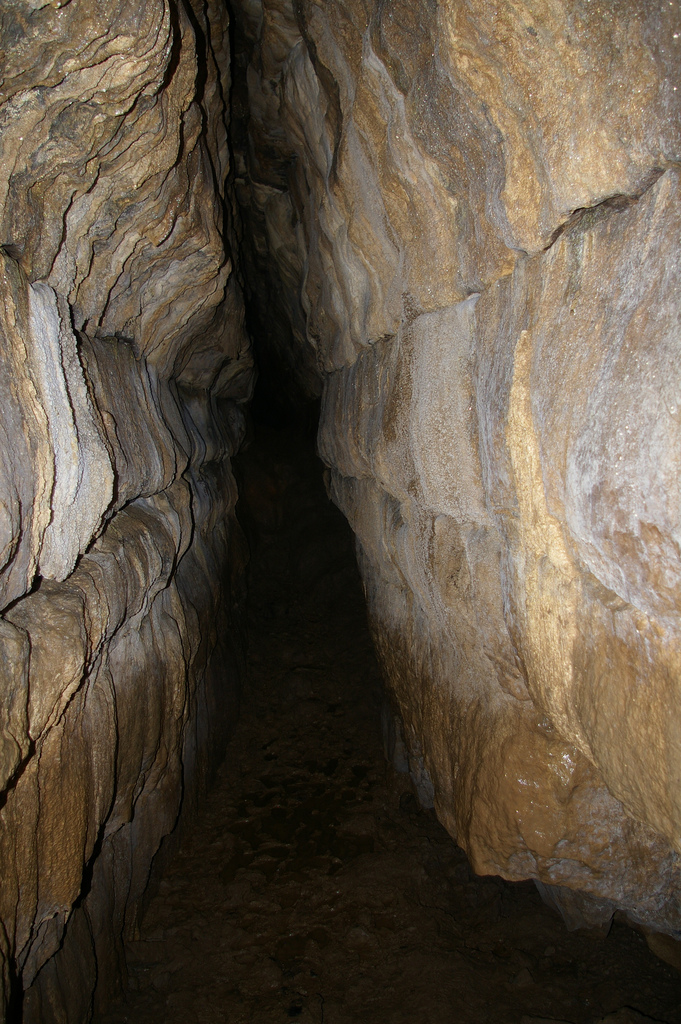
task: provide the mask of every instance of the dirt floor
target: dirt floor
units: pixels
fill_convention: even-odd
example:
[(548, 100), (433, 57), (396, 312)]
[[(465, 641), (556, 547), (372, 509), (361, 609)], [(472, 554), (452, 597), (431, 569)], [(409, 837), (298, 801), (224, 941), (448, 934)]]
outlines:
[(243, 488), (252, 505), (241, 513), (253, 547), (248, 617), (249, 671), (240, 722), (215, 786), (145, 916), (139, 939), (129, 946), (130, 988), (101, 1024), (278, 1024), (291, 1020), (320, 1024), (533, 1024), (553, 1020), (592, 1024), (613, 1013), (618, 1024), (642, 1020), (626, 1006), (657, 1020), (681, 1024), (681, 974), (652, 955), (640, 933), (616, 922), (606, 938), (586, 932), (567, 932), (560, 919), (544, 906), (531, 882), (517, 884), (472, 876), (465, 857), (429, 811), (420, 811), (406, 776), (398, 775), (384, 760), (380, 732), (381, 686), (369, 636), (349, 529), (325, 496), (317, 461), (311, 454), (294, 454), (288, 434), (264, 431), (242, 461)]

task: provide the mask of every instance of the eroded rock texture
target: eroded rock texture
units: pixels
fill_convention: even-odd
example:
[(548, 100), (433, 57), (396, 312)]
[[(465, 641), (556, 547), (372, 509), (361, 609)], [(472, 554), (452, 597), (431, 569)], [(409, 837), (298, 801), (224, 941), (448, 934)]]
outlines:
[(0, 361), (0, 599), (0, 708), (0, 1006), (7, 1014), (25, 988), (24, 1021), (85, 1020), (116, 983), (124, 935), (134, 931), (137, 908), (160, 844), (201, 788), (236, 708), (238, 653), (230, 638), (230, 621), (244, 553), (232, 511), (237, 495), (229, 461), (243, 434), (241, 404), (250, 395), (251, 359), (243, 328), (243, 302), (235, 279), (224, 185), (228, 167), (226, 98), (230, 85), (228, 19), (224, 5), (154, 0), (50, 2), (7, 0), (0, 11), (2, 78), (0, 85)]
[(237, 135), (244, 146), (237, 191), (253, 233), (250, 261), (261, 304), (290, 308), (291, 336), (309, 375), (315, 362), (324, 385), (320, 445), (331, 471), (330, 490), (354, 528), (378, 647), (404, 722), (413, 767), (425, 794), (432, 783), (436, 811), (480, 871), (534, 878), (570, 924), (606, 922), (616, 907), (651, 929), (679, 935), (681, 823), (679, 472), (681, 411), (679, 359), (681, 17), (676, 4), (455, 0), (295, 0), (240, 0), (240, 53), (245, 83)]

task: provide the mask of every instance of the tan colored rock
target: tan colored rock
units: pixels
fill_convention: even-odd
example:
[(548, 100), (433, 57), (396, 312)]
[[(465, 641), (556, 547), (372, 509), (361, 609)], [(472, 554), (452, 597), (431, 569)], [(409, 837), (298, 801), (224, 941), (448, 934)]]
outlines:
[(5, 269), (4, 369), (8, 377), (6, 469), (4, 475), (3, 569), (0, 574), (3, 607), (29, 588), (36, 571), (46, 578), (64, 579), (99, 529), (112, 499), (114, 476), (102, 430), (90, 400), (66, 304), (60, 311), (55, 293), (44, 281), (31, 286), (20, 267), (10, 258), (4, 255)]
[(154, 857), (183, 812), (190, 811), (218, 758), (236, 711), (239, 658), (231, 617), (246, 556), (233, 511), (237, 494), (229, 462), (244, 435), (241, 405), (250, 395), (253, 374), (241, 292), (232, 268), (234, 237), (224, 185), (229, 167), (226, 100), (230, 86), (228, 17), (222, 3), (195, 8), (181, 0), (117, 0), (112, 4), (7, 1), (0, 12), (0, 335), (2, 422), (0, 426), (0, 778), (0, 1017), (24, 988), (24, 1021), (84, 1020), (112, 994), (125, 971), (121, 939), (132, 932)]
[(2, 331), (4, 343), (1, 348), (3, 403), (1, 472), (2, 476), (2, 498), (0, 506), (0, 532), (2, 608), (27, 591), (34, 578), (41, 545), (50, 517), (50, 499), (54, 482), (54, 458), (50, 448), (48, 420), (32, 373), (34, 362), (24, 340), (29, 331), (28, 284), (18, 265), (3, 254), (4, 272), (0, 280), (2, 291)]
[[(519, 251), (535, 253), (546, 247), (574, 210), (596, 204), (615, 194), (639, 194), (679, 150), (679, 94), (673, 89), (677, 67), (674, 10), (645, 11), (631, 2), (605, 14), (587, 5), (504, 3), (490, 12), (487, 3), (427, 3), (417, 9), (405, 2), (358, 5), (339, 0), (326, 4), (269, 0), (250, 7), (242, 23), (252, 46), (248, 90), (251, 112), (249, 144), (252, 188), (239, 191), (240, 201), (260, 212), (257, 248), (276, 260), (283, 247), (268, 246), (269, 217), (259, 194), (263, 184), (290, 190), (298, 205), (289, 230), (289, 249), (300, 248), (298, 218), (306, 236), (302, 305), (308, 316), (309, 335), (326, 369), (353, 361), (357, 349), (397, 330), (404, 313), (439, 309), (476, 292), (510, 270)], [(283, 39), (290, 41), (289, 55), (283, 58)], [(269, 26), (275, 21), (279, 29), (274, 41)]]
[[(678, 461), (678, 162), (680, 155), (678, 16), (673, 7), (534, 3), (371, 3), (262, 0), (243, 15), (250, 114), (239, 115), (247, 136), (239, 197), (254, 228), (252, 270), (270, 264), (259, 295), (270, 294), (274, 266), (288, 286), (297, 260), (300, 303), (323, 383), (320, 449), (331, 470), (330, 490), (354, 528), (375, 635), (413, 757), (431, 777), (437, 813), (468, 852), (476, 869), (569, 889), (595, 913), (611, 905), (661, 932), (679, 929), (678, 818), (679, 736)], [(277, 209), (293, 207), (287, 240)]]
[[(679, 501), (676, 466), (679, 449), (677, 356), (678, 344), (678, 232), (681, 207), (677, 172), (669, 172), (633, 207), (588, 213), (559, 239), (545, 257), (518, 268), (514, 278), (482, 297), (477, 309), (484, 336), (478, 403), (484, 417), (483, 442), (487, 492), (504, 540), (507, 620), (534, 698), (561, 731), (598, 765), (610, 789), (636, 818), (648, 821), (681, 850), (674, 765), (681, 753), (676, 717), (660, 710), (675, 707), (679, 674), (677, 577), (680, 567), (677, 544)], [(500, 327), (500, 308), (514, 310), (507, 331)]]
[(3, 790), (12, 778), (29, 751), (28, 714), (28, 639), (24, 633), (5, 620), (0, 620), (0, 713), (2, 717), (2, 730), (0, 734), (0, 785)]
[[(589, 906), (599, 921), (611, 904), (651, 930), (673, 933), (679, 926), (678, 509), (679, 34), (673, 5), (456, 2), (242, 0), (236, 52), (245, 72), (235, 87), (236, 192), (243, 216), (244, 272), (272, 350), (306, 396), (324, 390), (320, 446), (331, 469), (330, 488), (355, 529), (374, 629), (420, 788), (480, 871), (536, 878), (568, 909)], [(221, 745), (216, 731), (232, 717), (238, 656), (230, 637), (231, 603), (245, 555), (232, 513), (237, 493), (228, 462), (239, 444), (252, 376), (227, 192), (229, 41), (225, 6), (165, 0), (66, 3), (7, 0), (0, 11), (0, 294), (0, 607), (0, 710), (0, 999), (7, 1005), (17, 984), (28, 987), (24, 1020), (81, 1019), (112, 990), (122, 969), (121, 936), (130, 933), (158, 846), (177, 822), (182, 791), (190, 807)]]
[(656, 932), (646, 932), (645, 936), (648, 946), (655, 955), (681, 972), (681, 942), (671, 936)]

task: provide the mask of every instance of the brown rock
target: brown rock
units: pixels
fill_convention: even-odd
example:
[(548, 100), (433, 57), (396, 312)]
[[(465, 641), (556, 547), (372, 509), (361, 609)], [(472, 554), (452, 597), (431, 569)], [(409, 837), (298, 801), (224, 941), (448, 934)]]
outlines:
[(8, 1), (0, 14), (0, 48), (4, 52), (0, 102), (0, 344), (2, 421), (0, 436), (0, 679), (0, 1014), (24, 987), (24, 1021), (85, 1020), (95, 999), (105, 1002), (123, 973), (121, 937), (130, 934), (160, 841), (176, 826), (181, 805), (189, 812), (216, 761), (235, 710), (238, 660), (230, 619), (245, 555), (233, 511), (237, 492), (229, 462), (244, 433), (240, 407), (252, 388), (252, 362), (244, 330), (241, 292), (232, 270), (233, 234), (226, 207), (229, 42), (226, 10), (218, 3), (196, 11), (182, 2), (49, 3)]
[(669, 932), (678, 927), (678, 697), (678, 407), (678, 160), (680, 151), (675, 12), (625, 2), (605, 13), (577, 3), (549, 10), (519, 4), (445, 3), (410, 5), (264, 1), (243, 11), (241, 54), (249, 59), (248, 110), (238, 112), (243, 145), (238, 196), (252, 225), (251, 286), (262, 300), (286, 282), (288, 311), (297, 266), (300, 306), (289, 315), (306, 382), (311, 355), (299, 328), (303, 311), (323, 382), (320, 449), (330, 469), (330, 491), (355, 529), (375, 636), (404, 722), (405, 739), (433, 791), (437, 812), (469, 854), (476, 869), (575, 890), (586, 906), (621, 907), (635, 920)]
[(681, 972), (681, 941), (669, 935), (657, 932), (645, 931), (645, 936), (648, 946), (655, 955)]
[[(477, 871), (538, 879), (567, 918), (621, 908), (634, 921), (666, 934), (679, 930), (680, 772), (679, 680), (679, 158), (678, 26), (673, 6), (460, 2), (238, 1), (237, 59), (246, 71), (234, 90), (235, 191), (243, 218), (243, 269), (272, 362), (307, 397), (323, 392), (320, 444), (332, 493), (355, 529), (375, 637), (403, 723), (406, 759), (420, 793), (467, 850)], [(31, 986), (24, 1019), (82, 1019), (96, 983), (102, 1000), (121, 972), (121, 936), (131, 933), (153, 859), (181, 810), (193, 806), (233, 713), (237, 663), (230, 610), (244, 560), (229, 460), (240, 443), (252, 376), (228, 191), (229, 41), (226, 6), (157, 0), (5, 1), (0, 16), (3, 67), (0, 97), (0, 608), (0, 786), (0, 997), (7, 1006), (13, 985)]]

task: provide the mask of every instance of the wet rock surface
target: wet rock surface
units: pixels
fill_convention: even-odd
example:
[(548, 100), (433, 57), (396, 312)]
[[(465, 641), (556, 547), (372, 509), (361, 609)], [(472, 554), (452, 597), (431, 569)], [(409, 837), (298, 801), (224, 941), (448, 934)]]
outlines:
[(217, 782), (150, 903), (136, 940), (128, 944), (129, 989), (101, 1024), (198, 1024), (300, 1021), (317, 1024), (436, 1024), (453, 1022), (527, 1024), (663, 1021), (681, 1023), (680, 974), (651, 954), (640, 933), (616, 921), (605, 938), (598, 930), (569, 932), (541, 900), (531, 882), (509, 883), (497, 877), (475, 877), (464, 855), (429, 810), (421, 810), (408, 775), (398, 773), (384, 759), (380, 733), (382, 692), (348, 528), (325, 496), (314, 456), (294, 453), (291, 435), (261, 431), (259, 440), (241, 460), (242, 491), (252, 504), (240, 512), (253, 546), (249, 612), (249, 677), (239, 724)]

